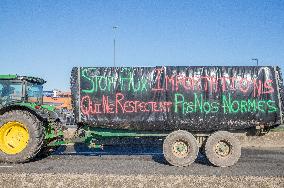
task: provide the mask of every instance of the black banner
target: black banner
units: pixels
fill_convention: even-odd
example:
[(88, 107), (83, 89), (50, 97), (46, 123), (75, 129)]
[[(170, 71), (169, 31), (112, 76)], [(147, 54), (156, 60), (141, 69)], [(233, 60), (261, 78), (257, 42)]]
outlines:
[(106, 128), (138, 130), (174, 130), (181, 129), (195, 131), (232, 130), (249, 128), (257, 125), (274, 126), (280, 124), (282, 120), (283, 103), (281, 101), (282, 82), (279, 67), (218, 67), (174, 67), (168, 66), (166, 67), (123, 67), (119, 68), (107, 67), (75, 67), (72, 71), (71, 82), (72, 100), (75, 116), (77, 122), (94, 126)]

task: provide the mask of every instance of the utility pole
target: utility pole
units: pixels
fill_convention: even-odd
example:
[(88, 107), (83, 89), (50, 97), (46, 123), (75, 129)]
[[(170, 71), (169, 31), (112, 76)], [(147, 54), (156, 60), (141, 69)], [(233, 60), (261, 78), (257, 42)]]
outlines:
[(258, 62), (258, 58), (254, 58), (251, 60), (256, 61), (257, 67), (259, 65)]
[(116, 30), (118, 27), (117, 26), (113, 26), (114, 37), (113, 42), (113, 59), (114, 67), (116, 67)]

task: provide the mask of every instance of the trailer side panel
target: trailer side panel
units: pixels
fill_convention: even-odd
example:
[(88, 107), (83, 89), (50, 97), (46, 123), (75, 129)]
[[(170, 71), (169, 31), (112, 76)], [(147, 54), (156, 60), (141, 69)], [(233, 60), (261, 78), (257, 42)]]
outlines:
[(280, 112), (283, 107), (279, 100), (280, 92), (283, 88), (277, 89), (282, 82), (279, 68), (269, 67), (234, 67), (224, 66), (204, 67), (200, 66), (190, 67), (178, 67), (168, 66), (166, 67), (122, 67), (118, 68), (108, 67), (89, 67), (73, 68), (72, 72), (71, 81), (72, 98), (75, 116), (77, 122), (86, 124), (93, 126), (106, 128), (140, 130), (173, 130), (182, 129), (194, 131), (232, 130), (249, 128), (258, 125), (274, 126), (281, 123), (281, 116)]

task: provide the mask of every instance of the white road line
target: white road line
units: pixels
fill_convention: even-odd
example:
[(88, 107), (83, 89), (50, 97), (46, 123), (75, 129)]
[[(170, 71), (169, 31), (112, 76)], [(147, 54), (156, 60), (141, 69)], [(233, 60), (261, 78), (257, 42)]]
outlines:
[(0, 166), (0, 168), (12, 168), (14, 166)]

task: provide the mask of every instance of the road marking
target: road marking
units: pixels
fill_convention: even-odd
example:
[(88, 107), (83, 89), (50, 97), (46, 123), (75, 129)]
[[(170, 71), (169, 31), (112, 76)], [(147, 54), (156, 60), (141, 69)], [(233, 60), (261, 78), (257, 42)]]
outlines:
[(12, 168), (14, 166), (0, 166), (0, 168)]

